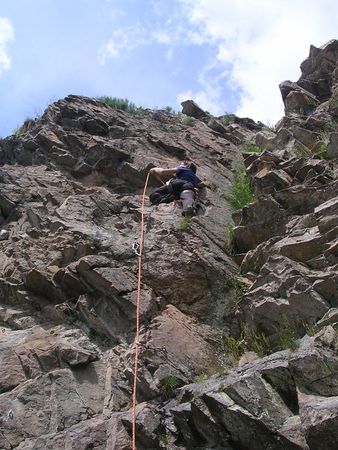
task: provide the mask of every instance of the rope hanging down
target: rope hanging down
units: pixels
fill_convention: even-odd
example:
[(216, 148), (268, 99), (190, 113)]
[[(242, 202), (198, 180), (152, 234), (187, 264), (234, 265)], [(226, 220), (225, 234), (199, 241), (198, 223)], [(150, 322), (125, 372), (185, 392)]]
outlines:
[(144, 187), (142, 198), (141, 209), (141, 230), (137, 256), (138, 256), (138, 279), (137, 288), (136, 311), (136, 327), (135, 346), (134, 369), (133, 387), (132, 408), (132, 446), (133, 450), (136, 450), (136, 408), (137, 386), (138, 365), (139, 351), (139, 339), (140, 317), (140, 309), (141, 289), (142, 267), (142, 258), (144, 235), (144, 211), (145, 197), (150, 174), (149, 172), (148, 172)]

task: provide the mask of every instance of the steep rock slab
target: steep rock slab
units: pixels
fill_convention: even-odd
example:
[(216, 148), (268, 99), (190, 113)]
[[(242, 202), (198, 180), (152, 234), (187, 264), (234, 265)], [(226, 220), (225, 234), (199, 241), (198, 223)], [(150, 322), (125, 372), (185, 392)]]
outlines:
[(338, 397), (325, 397), (305, 394), (299, 391), (300, 416), (303, 432), (310, 449), (319, 448), (325, 450), (331, 449), (338, 445)]
[[(97, 450), (106, 450), (107, 446), (107, 439), (109, 439), (108, 427), (106, 421), (101, 418), (95, 418), (93, 419), (85, 420), (81, 423), (73, 426), (68, 429), (67, 432), (61, 431), (57, 433), (52, 433), (44, 435), (36, 439), (26, 439), (16, 448), (19, 450), (63, 450), (68, 447), (74, 450), (81, 450), (85, 448), (91, 447)], [(110, 447), (115, 450), (119, 448), (122, 450), (127, 450), (128, 447), (120, 442), (120, 447)]]
[[(145, 351), (150, 354), (146, 356), (146, 365), (153, 366), (154, 377), (159, 381), (161, 371), (157, 369), (162, 365), (171, 366), (183, 376), (190, 378), (205, 371), (210, 367), (220, 366), (220, 362), (215, 347), (207, 342), (215, 338), (212, 328), (206, 325), (202, 325), (181, 312), (177, 308), (172, 305), (168, 305), (161, 315), (157, 316), (149, 327), (148, 331), (142, 335), (142, 342), (145, 347)], [(158, 372), (154, 372), (155, 367)]]
[(314, 338), (304, 337), (300, 342), (299, 348), (291, 355), (289, 366), (295, 380), (296, 384), (304, 388), (308, 391), (323, 396), (336, 396), (338, 391), (338, 380), (337, 373), (338, 359), (334, 351), (333, 351), (324, 344), (319, 342), (315, 342)]

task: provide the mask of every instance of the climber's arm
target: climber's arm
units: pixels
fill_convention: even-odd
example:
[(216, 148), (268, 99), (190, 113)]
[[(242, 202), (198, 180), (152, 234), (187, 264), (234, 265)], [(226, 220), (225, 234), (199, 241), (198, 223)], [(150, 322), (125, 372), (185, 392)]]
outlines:
[(150, 174), (155, 176), (158, 180), (162, 181), (161, 178), (161, 176), (173, 176), (177, 173), (178, 169), (176, 168), (169, 169), (165, 169), (157, 167), (153, 168), (151, 168), (149, 172)]

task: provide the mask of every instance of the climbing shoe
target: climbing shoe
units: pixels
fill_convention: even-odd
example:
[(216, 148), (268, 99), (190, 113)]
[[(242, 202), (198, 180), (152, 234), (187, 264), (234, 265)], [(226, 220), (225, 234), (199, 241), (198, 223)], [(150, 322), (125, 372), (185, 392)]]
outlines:
[(182, 215), (186, 217), (192, 217), (196, 216), (197, 212), (195, 208), (191, 206), (190, 206), (188, 207), (187, 207), (185, 211), (182, 212)]

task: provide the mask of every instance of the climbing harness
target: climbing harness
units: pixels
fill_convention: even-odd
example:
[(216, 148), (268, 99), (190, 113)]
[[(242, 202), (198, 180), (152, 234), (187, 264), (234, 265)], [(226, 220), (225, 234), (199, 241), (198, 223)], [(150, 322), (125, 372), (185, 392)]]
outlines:
[(140, 345), (139, 341), (140, 323), (140, 308), (141, 290), (142, 268), (142, 256), (144, 236), (144, 211), (145, 197), (149, 179), (150, 173), (148, 172), (144, 187), (142, 198), (141, 209), (141, 228), (140, 237), (139, 241), (133, 244), (133, 249), (135, 253), (138, 257), (138, 279), (137, 288), (136, 311), (136, 324), (135, 347), (133, 388), (132, 405), (132, 449), (136, 450), (136, 408), (137, 386), (138, 364)]

